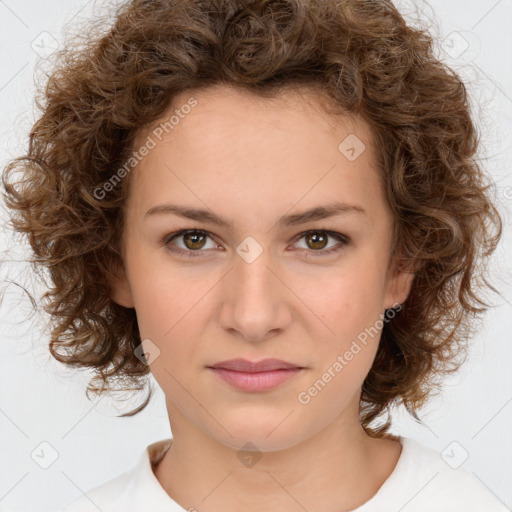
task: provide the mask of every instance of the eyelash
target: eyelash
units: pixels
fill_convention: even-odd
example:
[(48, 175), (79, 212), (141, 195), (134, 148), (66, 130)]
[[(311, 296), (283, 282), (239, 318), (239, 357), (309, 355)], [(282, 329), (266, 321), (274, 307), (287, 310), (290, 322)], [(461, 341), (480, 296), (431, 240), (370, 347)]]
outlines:
[[(310, 234), (317, 233), (325, 234), (338, 240), (340, 244), (327, 250), (309, 250), (313, 253), (314, 257), (330, 255), (341, 250), (350, 243), (350, 239), (346, 235), (328, 230), (317, 229), (315, 230), (309, 230), (301, 233), (296, 237), (298, 241)], [(172, 248), (168, 246), (170, 242), (179, 237), (189, 233), (196, 233), (205, 235), (213, 239), (210, 233), (207, 231), (199, 229), (188, 229), (174, 232), (165, 236), (161, 241), (161, 245), (166, 247), (171, 252), (183, 255), (187, 257), (194, 257), (201, 256), (201, 253), (206, 251), (199, 249), (194, 251)]]

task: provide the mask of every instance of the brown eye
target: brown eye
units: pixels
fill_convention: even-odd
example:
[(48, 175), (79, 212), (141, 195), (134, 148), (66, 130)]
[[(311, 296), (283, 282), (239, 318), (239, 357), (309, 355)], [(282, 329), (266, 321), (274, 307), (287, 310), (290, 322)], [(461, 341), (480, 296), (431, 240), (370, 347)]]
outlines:
[(310, 248), (317, 250), (320, 250), (325, 248), (328, 242), (328, 236), (327, 236), (321, 232), (314, 232), (306, 234), (305, 237)]
[(205, 244), (205, 239), (206, 241), (207, 236), (201, 232), (194, 231), (183, 234), (183, 242), (186, 248), (192, 250), (198, 249), (202, 249)]
[[(176, 253), (188, 256), (198, 256), (208, 251), (201, 249), (204, 249), (208, 239), (212, 237), (206, 232), (201, 230), (183, 230), (164, 237), (161, 243), (170, 251)], [(212, 242), (214, 249), (216, 244)]]
[[(322, 230), (310, 230), (300, 235), (300, 240), (304, 240), (306, 247), (302, 247), (308, 255), (319, 256), (329, 255), (341, 250), (350, 243), (350, 239), (346, 236), (340, 233)], [(328, 247), (329, 239), (337, 240), (338, 243), (333, 244)]]

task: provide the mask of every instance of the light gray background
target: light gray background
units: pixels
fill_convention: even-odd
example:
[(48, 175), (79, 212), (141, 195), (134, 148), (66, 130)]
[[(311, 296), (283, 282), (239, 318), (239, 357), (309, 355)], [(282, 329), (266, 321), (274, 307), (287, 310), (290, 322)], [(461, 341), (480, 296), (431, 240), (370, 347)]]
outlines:
[[(423, 21), (430, 24), (438, 42), (439, 55), (467, 80), (482, 136), (482, 161), (496, 182), (500, 208), (506, 224), (502, 244), (493, 261), (494, 280), (504, 297), (492, 297), (497, 306), (488, 313), (479, 333), (472, 342), (472, 356), (461, 372), (447, 382), (443, 392), (420, 415), (425, 425), (418, 425), (401, 410), (396, 411), (393, 432), (412, 437), (442, 453), (456, 466), (466, 457), (463, 467), (472, 472), (508, 506), (512, 508), (512, 345), (511, 340), (512, 320), (510, 207), (512, 203), (512, 31), (512, 0), (433, 0), (429, 2), (405, 0), (395, 3), (405, 15), (417, 9)], [(10, 286), (1, 309), (0, 372), (1, 383), (0, 424), (1, 438), (0, 509), (4, 511), (50, 511), (133, 466), (148, 443), (171, 436), (162, 393), (154, 381), (156, 393), (150, 405), (139, 415), (129, 418), (115, 418), (118, 412), (107, 399), (87, 401), (84, 392), (89, 374), (80, 374), (65, 369), (49, 356), (41, 318), (26, 319), (31, 307), (27, 297), (16, 286)], [(0, 165), (20, 154), (33, 121), (34, 67), (51, 51), (52, 45), (63, 44), (63, 30), (82, 22), (100, 9), (104, 3), (83, 0), (23, 1), (0, 1)], [(0, 241), (2, 253), (1, 277), (30, 285), (29, 266), (8, 261), (26, 257), (26, 250), (3, 228)], [(54, 449), (57, 458), (46, 470), (40, 466), (51, 462)], [(2, 227), (7, 216), (2, 212)]]

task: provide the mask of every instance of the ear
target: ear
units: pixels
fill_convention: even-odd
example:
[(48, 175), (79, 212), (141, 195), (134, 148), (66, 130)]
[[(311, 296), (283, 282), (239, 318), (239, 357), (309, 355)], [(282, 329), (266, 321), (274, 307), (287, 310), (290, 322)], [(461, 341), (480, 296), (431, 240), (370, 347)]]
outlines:
[(113, 274), (109, 279), (111, 290), (110, 298), (116, 303), (127, 308), (134, 308), (134, 303), (132, 293), (124, 266), (123, 267), (115, 270)]
[(414, 269), (411, 267), (407, 267), (402, 264), (399, 264), (400, 259), (395, 259), (391, 267), (389, 272), (385, 302), (385, 308), (388, 309), (395, 307), (399, 304), (403, 304), (407, 298), (411, 290), (415, 275)]

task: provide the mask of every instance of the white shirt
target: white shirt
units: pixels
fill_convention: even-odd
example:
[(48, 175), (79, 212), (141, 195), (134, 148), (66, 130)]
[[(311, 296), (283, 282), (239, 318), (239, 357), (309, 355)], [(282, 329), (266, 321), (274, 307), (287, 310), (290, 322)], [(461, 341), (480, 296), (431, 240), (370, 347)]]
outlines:
[[(402, 451), (394, 470), (372, 498), (351, 512), (510, 512), (503, 502), (495, 496), (474, 476), (461, 467), (453, 469), (441, 458), (440, 454), (409, 438), (399, 437), (402, 447)], [(165, 491), (153, 473), (152, 465), (158, 464), (170, 446), (172, 439), (165, 439), (147, 446), (135, 467), (111, 480), (90, 490), (85, 494), (64, 507), (60, 512), (147, 512), (186, 512), (186, 509), (174, 501)]]

